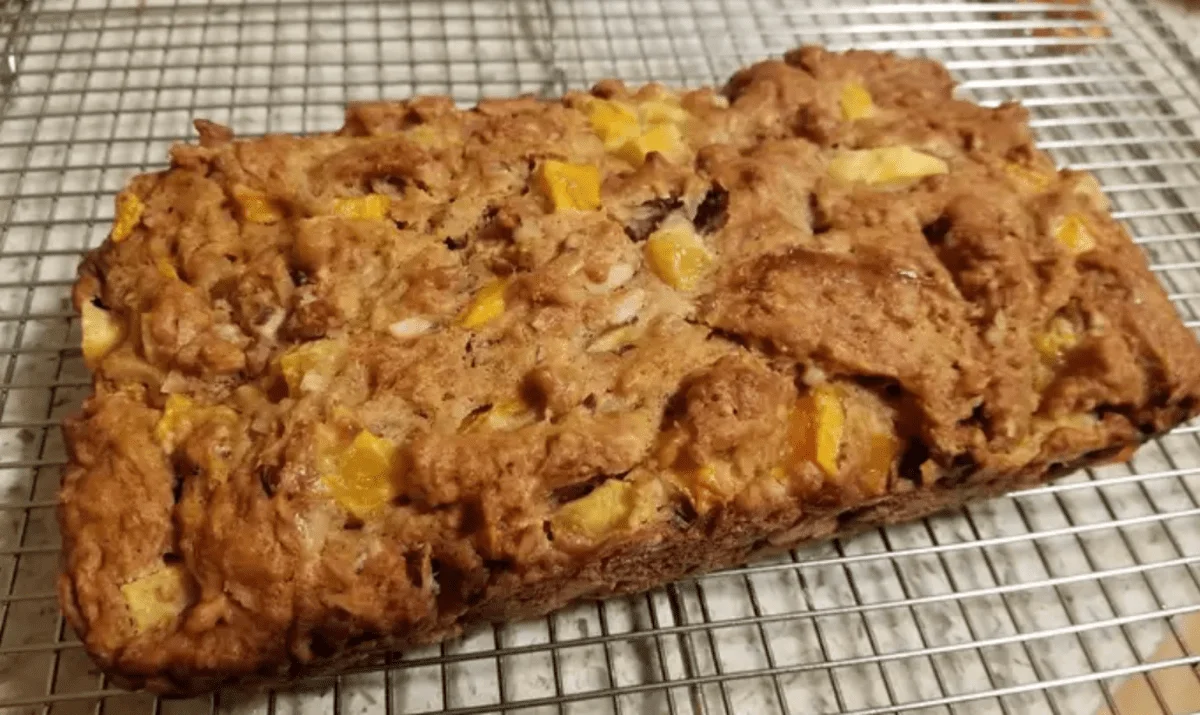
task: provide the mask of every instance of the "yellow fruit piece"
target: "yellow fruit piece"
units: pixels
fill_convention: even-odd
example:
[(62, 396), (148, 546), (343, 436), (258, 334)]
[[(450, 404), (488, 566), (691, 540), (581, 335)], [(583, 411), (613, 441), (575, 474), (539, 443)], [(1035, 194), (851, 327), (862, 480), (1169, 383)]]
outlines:
[(187, 430), (195, 409), (194, 400), (182, 394), (171, 394), (167, 399), (163, 413), (155, 427), (155, 437), (161, 444), (167, 444)]
[(689, 114), (679, 103), (678, 99), (670, 94), (662, 97), (644, 101), (638, 104), (638, 115), (643, 126), (648, 127), (653, 125), (666, 123), (675, 124), (683, 124), (688, 120)]
[(587, 104), (588, 117), (594, 132), (600, 137), (608, 151), (617, 149), (630, 139), (637, 137), (641, 130), (638, 115), (632, 108), (623, 103), (608, 100), (594, 99)]
[(439, 144), (442, 137), (433, 126), (426, 124), (421, 124), (410, 128), (404, 132), (405, 137), (419, 146), (426, 147), (431, 147)]
[(82, 307), (81, 313), (82, 351), (87, 366), (94, 368), (104, 356), (108, 354), (123, 338), (125, 333), (124, 326), (107, 311), (87, 301)]
[(460, 431), (465, 432), (470, 432), (485, 428), (496, 430), (512, 429), (530, 421), (534, 415), (525, 402), (519, 399), (501, 400), (483, 411), (469, 415), (461, 424)]
[(512, 399), (502, 401), (494, 405), (489, 412), (490, 415), (502, 420), (517, 416), (527, 412), (527, 407), (523, 401), (519, 399)]
[(1051, 177), (1018, 164), (1010, 162), (1004, 165), (1005, 172), (1012, 183), (1023, 192), (1033, 194), (1041, 193), (1047, 189), (1051, 182)]
[(872, 97), (864, 85), (856, 81), (850, 81), (843, 87), (840, 98), (841, 109), (845, 119), (853, 121), (873, 116), (875, 108)]
[(875, 433), (870, 436), (866, 461), (862, 468), (860, 481), (870, 495), (880, 495), (886, 492), (892, 467), (898, 452), (898, 442), (892, 434), (882, 433)]
[(509, 399), (497, 403), (483, 415), (482, 422), (487, 428), (494, 430), (506, 430), (515, 429), (534, 420), (535, 414), (522, 399)]
[[(186, 438), (198, 425), (210, 421), (219, 421), (231, 425), (237, 422), (238, 414), (230, 408), (222, 405), (199, 406), (188, 396), (181, 394), (171, 394), (167, 399), (162, 416), (155, 425), (154, 436), (167, 453), (173, 452), (176, 445)], [(228, 463), (215, 453), (207, 455), (205, 466), (211, 477), (223, 482), (228, 470)]]
[(1077, 345), (1079, 341), (1079, 337), (1071, 323), (1066, 319), (1059, 317), (1052, 320), (1045, 332), (1035, 337), (1034, 346), (1044, 361), (1052, 365), (1058, 363), (1064, 355)]
[(567, 532), (590, 539), (597, 539), (615, 531), (628, 523), (630, 515), (634, 512), (636, 505), (635, 499), (636, 493), (632, 484), (618, 479), (610, 479), (585, 496), (562, 506), (552, 519), (552, 526), (555, 533)]
[(121, 586), (121, 592), (133, 620), (136, 632), (141, 633), (166, 624), (173, 620), (189, 605), (190, 597), (183, 568), (178, 565), (165, 565), (158, 570)]
[(392, 202), (388, 195), (373, 193), (364, 196), (341, 198), (336, 198), (334, 202), (334, 209), (336, 214), (344, 218), (355, 220), (380, 220), (388, 218)]
[(280, 369), (287, 383), (291, 395), (296, 396), (304, 392), (318, 391), (324, 387), (324, 383), (334, 375), (340, 366), (344, 351), (343, 344), (330, 338), (302, 344), (288, 351), (279, 358)]
[(696, 487), (703, 491), (720, 498), (732, 495), (737, 488), (738, 484), (736, 480), (732, 478), (728, 467), (724, 465), (722, 469), (712, 464), (705, 464), (693, 472)]
[(115, 217), (111, 233), (112, 242), (118, 243), (127, 239), (131, 234), (133, 230), (140, 222), (145, 208), (144, 204), (138, 196), (130, 192), (126, 191), (117, 195), (115, 203)]
[(656, 151), (666, 156), (677, 154), (682, 146), (681, 126), (690, 117), (674, 95), (660, 94), (659, 96), (641, 101), (634, 108), (625, 102), (597, 99), (590, 99), (585, 106), (593, 129), (603, 142), (607, 151), (635, 165), (641, 165), (650, 152)]
[(817, 426), (816, 453), (816, 462), (828, 475), (837, 473), (840, 447), (845, 420), (845, 414), (840, 395), (836, 389), (826, 386), (815, 388), (813, 395), (816, 406)]
[(619, 157), (636, 166), (640, 166), (651, 152), (656, 152), (667, 158), (678, 154), (682, 146), (682, 135), (679, 127), (673, 124), (656, 124), (649, 128), (639, 136), (626, 142), (614, 153)]
[(594, 210), (600, 208), (600, 174), (597, 166), (574, 164), (553, 160), (547, 160), (539, 166), (537, 177), (539, 189), (551, 200), (555, 211), (572, 210)]
[(796, 458), (814, 463), (828, 476), (837, 475), (841, 443), (845, 425), (845, 412), (840, 392), (836, 387), (829, 385), (819, 385), (808, 394), (800, 398), (791, 418), (791, 437), (793, 452)]
[(476, 329), (482, 326), (503, 314), (506, 308), (504, 293), (507, 287), (507, 280), (501, 279), (496, 279), (485, 285), (474, 297), (462, 315), (459, 321), (462, 326), (469, 329)]
[(634, 343), (639, 333), (634, 325), (623, 325), (611, 329), (603, 333), (590, 343), (585, 350), (590, 353), (613, 352)]
[(830, 175), (835, 179), (846, 182), (858, 182), (873, 185), (896, 184), (929, 176), (949, 173), (949, 168), (946, 162), (937, 157), (917, 151), (906, 145), (871, 149), (839, 151), (830, 162), (828, 169)]
[(645, 253), (648, 263), (655, 274), (666, 283), (676, 289), (688, 291), (693, 290), (707, 271), (713, 260), (712, 256), (689, 226), (679, 226), (657, 230), (646, 241)]
[(252, 223), (263, 224), (271, 224), (282, 220), (284, 216), (280, 207), (264, 193), (241, 185), (233, 186), (233, 196), (238, 203), (246, 220)]
[(1075, 213), (1070, 213), (1055, 224), (1054, 235), (1057, 240), (1073, 254), (1077, 255), (1096, 249), (1096, 241), (1087, 224), (1086, 220), (1082, 215)]
[(179, 275), (171, 262), (164, 258), (160, 258), (156, 260), (155, 265), (157, 271), (162, 277), (173, 280), (179, 280)]
[(361, 430), (338, 461), (337, 471), (325, 475), (322, 480), (338, 504), (355, 516), (361, 519), (368, 517), (390, 501), (395, 494), (392, 476), (397, 464), (397, 446), (389, 440), (375, 435), (366, 430)]

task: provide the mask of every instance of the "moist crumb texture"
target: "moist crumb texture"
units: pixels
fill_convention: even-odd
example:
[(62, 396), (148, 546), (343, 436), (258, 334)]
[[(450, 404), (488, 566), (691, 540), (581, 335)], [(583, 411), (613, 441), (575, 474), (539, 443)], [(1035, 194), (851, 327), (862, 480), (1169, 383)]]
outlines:
[(573, 600), (631, 592), (798, 544), (914, 517), (1048, 479), (1082, 465), (1128, 457), (1135, 445), (1195, 414), (1200, 382), (1198, 347), (1090, 175), (1059, 170), (1035, 146), (1021, 106), (986, 108), (952, 98), (953, 81), (938, 63), (867, 52), (831, 53), (810, 46), (737, 72), (722, 91), (627, 87), (613, 80), (551, 102), (525, 98), (486, 102), (466, 111), (439, 97), (351, 106), (338, 133), (237, 141), (227, 128), (199, 120), (199, 144), (174, 147), (169, 171), (135, 177), (119, 196), (111, 238), (85, 258), (74, 291), (95, 392), (65, 428), (71, 451), (59, 509), (66, 556), (59, 589), (66, 616), (99, 664), (126, 685), (182, 693), (240, 680), (270, 681), (344, 665), (375, 652), (440, 641), (475, 623), (537, 616)]

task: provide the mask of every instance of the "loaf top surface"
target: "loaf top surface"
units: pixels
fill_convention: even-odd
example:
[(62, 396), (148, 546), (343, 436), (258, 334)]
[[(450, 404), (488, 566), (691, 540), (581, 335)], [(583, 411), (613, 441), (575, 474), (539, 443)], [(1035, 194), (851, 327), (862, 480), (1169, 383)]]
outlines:
[(66, 429), (72, 454), (62, 493), (66, 613), (100, 662), (130, 671), (254, 669), (325, 656), (316, 631), (336, 622), (355, 634), (445, 628), (490, 577), (534, 580), (570, 570), (616, 543), (661, 538), (703, 514), (724, 509), (768, 512), (784, 500), (818, 513), (848, 508), (900, 490), (1063, 462), (1167, 429), (1194, 412), (1200, 381), (1198, 347), (1090, 176), (1061, 170), (1036, 149), (1021, 106), (986, 108), (955, 99), (948, 72), (932, 61), (804, 48), (738, 72), (723, 90), (675, 91), (607, 82), (556, 101), (512, 98), (460, 111), (445, 97), (352, 106), (339, 133), (239, 141), (218, 125), (198, 121), (200, 143), (174, 147), (169, 171), (135, 177), (119, 197), (113, 234), (83, 262), (75, 292), (96, 392)]

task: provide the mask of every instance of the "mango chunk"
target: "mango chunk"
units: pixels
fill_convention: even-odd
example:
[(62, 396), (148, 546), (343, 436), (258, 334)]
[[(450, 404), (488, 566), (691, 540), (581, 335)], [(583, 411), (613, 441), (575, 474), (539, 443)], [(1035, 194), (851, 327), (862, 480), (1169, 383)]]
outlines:
[(145, 207), (144, 203), (137, 195), (127, 191), (122, 191), (115, 199), (115, 217), (111, 232), (112, 242), (119, 243), (127, 239), (135, 228), (140, 224)]
[(846, 120), (853, 121), (873, 116), (875, 109), (872, 97), (866, 87), (856, 80), (845, 83), (841, 92), (840, 103), (843, 116)]
[(121, 593), (126, 603), (136, 631), (140, 633), (165, 625), (176, 618), (189, 605), (190, 597), (186, 576), (182, 567), (174, 564), (168, 564), (150, 574), (131, 581), (121, 586)]
[(242, 185), (235, 185), (232, 190), (235, 199), (239, 205), (246, 221), (258, 224), (272, 224), (282, 220), (284, 216), (282, 209), (264, 193)]
[(597, 166), (574, 164), (549, 159), (539, 166), (536, 178), (539, 190), (550, 199), (555, 211), (576, 210), (594, 210), (600, 208), (600, 174)]
[(850, 183), (855, 182), (873, 185), (887, 185), (903, 183), (934, 175), (946, 174), (949, 170), (948, 164), (942, 159), (913, 149), (906, 145), (870, 149), (839, 151), (829, 163), (828, 169), (830, 176), (837, 180)]
[(615, 152), (617, 156), (636, 166), (640, 166), (651, 152), (656, 152), (666, 157), (678, 156), (683, 144), (682, 135), (678, 125), (665, 123), (653, 125), (639, 136), (628, 141)]
[(734, 476), (728, 464), (704, 464), (690, 473), (693, 480), (693, 492), (697, 498), (696, 503), (698, 507), (709, 504), (723, 501), (733, 496), (738, 490), (740, 486), (739, 480)]
[(608, 152), (636, 166), (640, 166), (652, 151), (668, 157), (678, 156), (683, 149), (682, 128), (690, 116), (681, 104), (678, 97), (667, 92), (660, 92), (634, 105), (625, 102), (590, 98), (585, 105), (593, 129), (603, 142)]
[(421, 147), (431, 147), (440, 146), (444, 141), (446, 137), (431, 125), (427, 124), (419, 124), (404, 131), (403, 134), (408, 140)]
[(194, 401), (186, 395), (180, 394), (170, 394), (167, 399), (163, 413), (155, 427), (155, 438), (162, 444), (166, 444), (172, 441), (176, 436), (185, 431), (195, 409)]
[(606, 150), (612, 151), (622, 146), (629, 140), (638, 136), (641, 130), (638, 114), (633, 108), (623, 103), (609, 100), (593, 99), (587, 105), (588, 118), (594, 131), (604, 143)]
[(713, 257), (689, 225), (682, 225), (660, 229), (650, 235), (646, 242), (645, 253), (648, 264), (654, 273), (666, 283), (676, 289), (687, 291), (693, 290), (704, 276), (712, 263)]
[(689, 114), (680, 104), (678, 98), (673, 95), (664, 94), (658, 97), (641, 102), (638, 106), (638, 116), (642, 125), (646, 127), (658, 124), (670, 124), (681, 125), (689, 119)]
[(389, 440), (375, 435), (362, 429), (337, 461), (337, 470), (323, 476), (322, 481), (338, 504), (347, 511), (361, 519), (368, 517), (390, 501), (396, 495), (392, 477), (398, 462), (396, 445)]
[(1031, 194), (1037, 194), (1046, 190), (1050, 186), (1051, 177), (1013, 162), (1004, 164), (1005, 173), (1012, 184), (1021, 192)]
[(391, 198), (384, 194), (373, 193), (362, 196), (341, 198), (336, 198), (334, 202), (334, 210), (337, 215), (352, 220), (382, 220), (388, 218), (392, 202)]
[[(168, 396), (163, 413), (156, 425), (154, 431), (155, 438), (167, 453), (173, 452), (176, 446), (190, 434), (200, 424), (212, 421), (218, 421), (232, 426), (238, 421), (238, 415), (233, 409), (222, 405), (197, 405), (194, 400), (185, 395), (176, 393)], [(229, 465), (216, 453), (207, 455), (204, 465), (210, 476), (218, 480), (224, 480)]]
[(870, 495), (881, 495), (886, 492), (891, 471), (899, 450), (899, 444), (894, 435), (885, 433), (875, 433), (870, 436), (867, 456), (860, 477), (860, 481)]
[(475, 329), (479, 328), (503, 314), (506, 309), (505, 292), (508, 281), (503, 279), (497, 279), (488, 283), (478, 291), (460, 318), (459, 324), (468, 329)]
[(89, 367), (95, 368), (99, 363), (123, 338), (125, 333), (124, 326), (108, 311), (88, 302), (81, 307), (81, 326), (82, 338), (81, 347), (85, 361)]
[(602, 140), (607, 151), (639, 166), (652, 150), (669, 156), (677, 153), (682, 145), (681, 128), (689, 118), (689, 114), (681, 105), (677, 96), (663, 92), (633, 105), (620, 101), (590, 98), (585, 105), (593, 130)]
[(824, 384), (816, 387), (808, 394), (800, 398), (791, 415), (790, 433), (793, 455), (798, 459), (816, 464), (827, 476), (835, 476), (838, 472), (842, 438), (845, 427), (846, 416), (840, 392), (835, 386)]
[(586, 351), (590, 353), (615, 352), (634, 343), (640, 332), (635, 325), (628, 324), (611, 328), (600, 335), (587, 346)]
[(297, 396), (303, 393), (320, 391), (341, 366), (341, 361), (344, 355), (344, 347), (340, 342), (330, 339), (324, 339), (301, 344), (280, 356), (279, 361), (280, 370), (286, 381), (291, 395)]
[(817, 388), (813, 395), (816, 407), (817, 428), (815, 462), (829, 475), (837, 473), (840, 448), (845, 421), (845, 413), (839, 393), (834, 388)]
[(633, 509), (633, 489), (631, 485), (622, 480), (612, 479), (605, 482), (584, 497), (562, 506), (552, 519), (552, 526), (555, 532), (569, 532), (592, 539), (599, 538), (619, 528)]
[(155, 262), (155, 267), (158, 274), (164, 278), (171, 280), (178, 280), (179, 276), (177, 271), (170, 261), (165, 258), (158, 258)]
[(634, 529), (654, 520), (664, 495), (661, 483), (657, 480), (634, 482), (618, 479), (609, 479), (585, 496), (561, 506), (551, 519), (551, 526), (556, 535), (566, 534), (592, 541), (596, 541), (623, 529)]
[(1046, 331), (1035, 337), (1034, 342), (1034, 347), (1045, 362), (1052, 365), (1061, 361), (1065, 354), (1077, 345), (1080, 339), (1072, 324), (1064, 318), (1058, 317), (1050, 321)]
[(1053, 233), (1056, 239), (1072, 254), (1077, 255), (1096, 249), (1096, 240), (1088, 226), (1086, 219), (1082, 215), (1075, 213), (1070, 213), (1055, 223)]
[(460, 424), (460, 432), (472, 432), (481, 429), (504, 430), (513, 429), (529, 422), (535, 417), (534, 413), (522, 399), (507, 399), (499, 401), (483, 410), (471, 414)]

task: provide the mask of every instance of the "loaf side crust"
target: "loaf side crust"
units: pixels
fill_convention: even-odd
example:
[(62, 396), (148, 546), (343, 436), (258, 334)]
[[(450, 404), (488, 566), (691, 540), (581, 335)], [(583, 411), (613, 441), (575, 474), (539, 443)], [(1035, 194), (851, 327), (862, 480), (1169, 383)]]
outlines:
[[(199, 121), (200, 143), (174, 147), (169, 170), (135, 177), (124, 191), (113, 236), (84, 259), (75, 288), (95, 390), (64, 429), (70, 453), (58, 507), (65, 553), (59, 591), (66, 616), (95, 660), (124, 684), (173, 694), (326, 671), (378, 651), (441, 641), (473, 624), (535, 617), (575, 600), (641, 591), (684, 576), (743, 563), (759, 554), (916, 517), (1050, 479), (1073, 468), (1128, 457), (1137, 444), (1197, 414), (1200, 348), (1089, 176), (1056, 168), (1034, 145), (1025, 110), (1013, 103), (990, 109), (954, 99), (950, 75), (934, 61), (806, 47), (737, 72), (721, 91), (630, 88), (612, 80), (558, 101), (492, 100), (462, 111), (444, 97), (351, 106), (339, 133), (236, 140), (226, 128)], [(945, 173), (881, 184), (836, 175), (850, 152), (903, 146), (944, 163)], [(669, 123), (678, 142), (643, 158), (603, 138), (596, 105), (633, 108), (642, 133)], [(596, 169), (600, 205), (557, 209), (544, 172), (551, 161)], [(680, 235), (704, 252), (685, 281), (673, 281), (655, 247)], [(89, 318), (116, 330), (110, 345), (88, 348)], [(349, 213), (363, 197), (385, 202), (383, 216)], [(865, 113), (846, 108), (847, 85), (871, 97)], [(1064, 243), (1064, 221), (1082, 228), (1085, 240)]]

